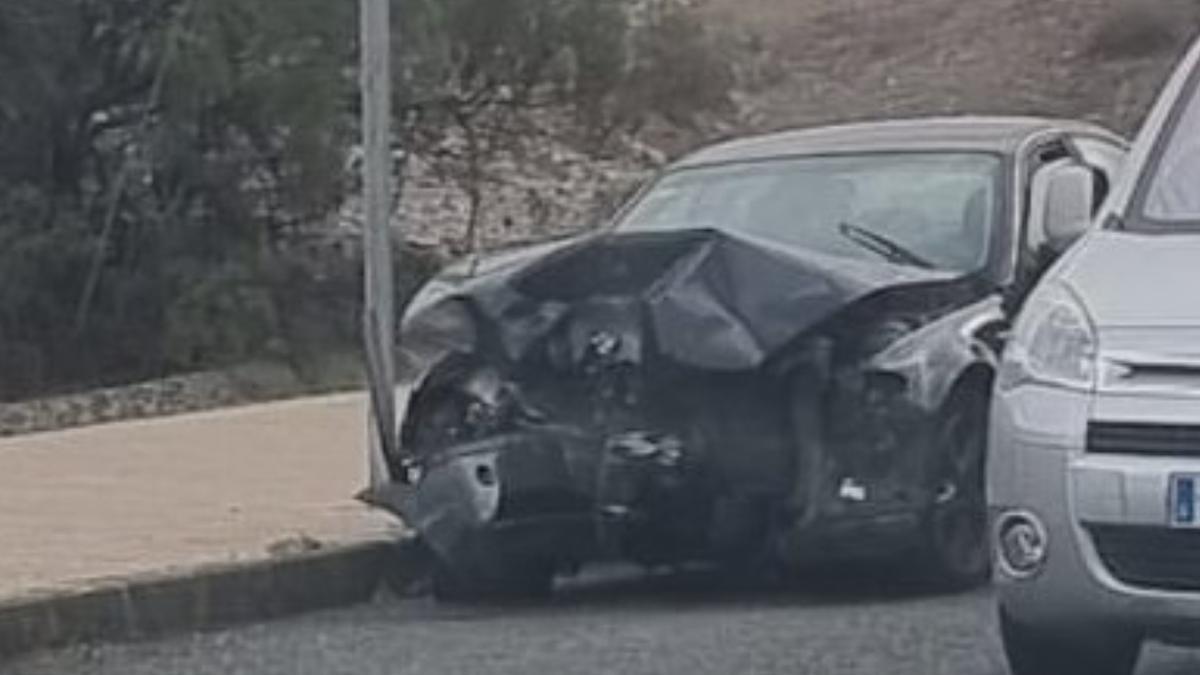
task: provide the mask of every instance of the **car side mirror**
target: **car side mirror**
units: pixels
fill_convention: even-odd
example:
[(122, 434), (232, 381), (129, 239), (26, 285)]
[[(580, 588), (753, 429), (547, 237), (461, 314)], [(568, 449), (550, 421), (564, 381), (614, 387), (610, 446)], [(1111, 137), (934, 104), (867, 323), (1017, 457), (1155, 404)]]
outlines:
[(1058, 168), (1048, 177), (1043, 220), (1048, 246), (1056, 254), (1063, 253), (1090, 229), (1092, 222), (1095, 177), (1090, 169), (1082, 166), (1072, 165)]

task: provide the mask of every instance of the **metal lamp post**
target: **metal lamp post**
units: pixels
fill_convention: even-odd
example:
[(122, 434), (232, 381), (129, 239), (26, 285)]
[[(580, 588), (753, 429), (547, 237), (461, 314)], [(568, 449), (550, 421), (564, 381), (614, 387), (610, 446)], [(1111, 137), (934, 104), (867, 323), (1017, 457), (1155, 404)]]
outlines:
[(391, 140), (392, 115), (391, 110), (391, 15), (390, 0), (360, 0), (360, 45), (361, 63), (364, 238), (364, 337), (368, 356), (371, 385), (371, 407), (368, 431), (372, 447), (370, 469), (373, 483), (388, 473), (386, 462), (396, 429), (395, 380), (395, 308), (391, 228), (393, 171)]

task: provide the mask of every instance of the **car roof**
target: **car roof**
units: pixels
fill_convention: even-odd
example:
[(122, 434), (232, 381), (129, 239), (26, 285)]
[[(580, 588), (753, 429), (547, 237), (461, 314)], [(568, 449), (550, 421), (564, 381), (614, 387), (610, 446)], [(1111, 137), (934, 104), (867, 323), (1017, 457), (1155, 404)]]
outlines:
[(983, 151), (1012, 155), (1028, 138), (1044, 132), (1059, 131), (1103, 137), (1121, 144), (1125, 143), (1120, 137), (1101, 127), (1078, 121), (1031, 117), (1002, 117), (962, 116), (958, 117), (935, 117), (859, 123), (791, 130), (734, 140), (704, 148), (689, 155), (674, 164), (674, 168), (688, 168), (706, 165), (763, 160), (796, 156), (913, 151)]

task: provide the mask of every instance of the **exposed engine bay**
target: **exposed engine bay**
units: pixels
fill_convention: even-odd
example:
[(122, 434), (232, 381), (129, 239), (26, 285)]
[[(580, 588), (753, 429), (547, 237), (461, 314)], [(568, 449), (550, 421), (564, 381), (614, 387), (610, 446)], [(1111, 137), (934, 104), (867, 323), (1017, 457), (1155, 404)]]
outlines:
[(956, 489), (938, 479), (937, 424), (951, 390), (991, 357), (973, 328), (981, 314), (999, 311), (976, 282), (937, 271), (845, 262), (710, 230), (665, 234), (607, 234), (556, 244), (456, 279), (448, 276), (414, 301), (402, 338), (414, 384), (401, 429), (402, 456), (388, 459), (404, 495), (392, 502), (444, 563), (463, 576), (512, 583), (513, 570), (540, 570), (542, 576), (605, 557), (654, 566), (690, 562), (799, 561), (843, 547), (891, 550), (913, 537), (927, 511)]

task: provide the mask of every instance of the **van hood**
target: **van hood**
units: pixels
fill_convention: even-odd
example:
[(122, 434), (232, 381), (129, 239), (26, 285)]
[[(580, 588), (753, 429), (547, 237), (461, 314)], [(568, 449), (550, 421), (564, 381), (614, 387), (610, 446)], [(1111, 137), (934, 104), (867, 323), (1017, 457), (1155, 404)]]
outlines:
[(1145, 234), (1103, 230), (1092, 235), (1068, 261), (1062, 278), (1083, 300), (1095, 323), (1101, 328), (1171, 328), (1200, 327), (1200, 295), (1197, 291), (1197, 274), (1200, 269), (1200, 235), (1192, 233), (1168, 234)]

